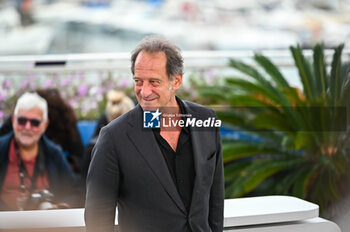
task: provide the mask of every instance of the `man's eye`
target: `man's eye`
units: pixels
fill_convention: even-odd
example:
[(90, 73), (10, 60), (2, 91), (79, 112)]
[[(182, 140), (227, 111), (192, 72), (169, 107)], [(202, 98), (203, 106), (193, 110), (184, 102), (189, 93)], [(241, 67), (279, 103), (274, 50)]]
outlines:
[(153, 84), (160, 84), (160, 81), (156, 80), (151, 80), (150, 83)]

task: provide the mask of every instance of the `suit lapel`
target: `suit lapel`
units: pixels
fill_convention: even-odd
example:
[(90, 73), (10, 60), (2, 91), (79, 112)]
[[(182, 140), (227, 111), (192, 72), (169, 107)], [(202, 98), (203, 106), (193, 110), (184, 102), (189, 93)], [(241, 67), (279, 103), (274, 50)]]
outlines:
[[(190, 128), (191, 138), (193, 153), (194, 162), (195, 174), (194, 186), (193, 187), (191, 204), (190, 208), (190, 212), (194, 211), (194, 206), (198, 204), (196, 202), (201, 193), (200, 189), (201, 185), (201, 180), (203, 175), (203, 171), (205, 171), (202, 166), (204, 161), (202, 155), (203, 154), (205, 154), (204, 150), (205, 148), (205, 144), (201, 143), (201, 137), (203, 133), (204, 132)], [(196, 117), (196, 116), (193, 111), (189, 108), (185, 101), (184, 103), (187, 113), (190, 114), (194, 117)]]
[[(208, 145), (211, 141), (208, 141), (208, 131), (204, 130), (196, 129), (191, 127), (190, 129), (192, 146), (193, 152), (194, 163), (195, 173), (195, 177), (193, 189), (190, 209), (190, 213), (194, 213), (194, 210), (199, 209), (198, 204), (202, 204), (199, 201), (201, 196), (203, 193), (201, 191), (203, 176), (207, 170), (205, 167), (206, 163), (206, 159), (205, 154), (208, 154)], [(182, 102), (184, 103), (186, 113), (191, 115), (195, 118), (200, 118), (204, 115), (197, 115), (186, 102)]]
[(140, 154), (152, 170), (157, 177), (163, 187), (179, 208), (185, 213), (186, 211), (185, 207), (177, 190), (160, 149), (151, 129), (146, 129), (142, 128), (142, 124), (143, 120), (142, 117), (143, 113), (142, 108), (138, 105), (136, 109), (131, 116), (129, 121), (130, 129), (127, 133), (128, 136)]

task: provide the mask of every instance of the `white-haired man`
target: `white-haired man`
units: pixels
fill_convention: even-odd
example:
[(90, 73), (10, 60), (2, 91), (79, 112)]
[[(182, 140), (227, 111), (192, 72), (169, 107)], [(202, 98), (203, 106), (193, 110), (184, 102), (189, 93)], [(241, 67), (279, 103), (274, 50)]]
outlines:
[[(40, 206), (40, 202), (51, 198), (50, 201), (58, 203), (65, 199), (73, 199), (73, 185), (75, 178), (60, 147), (56, 145), (43, 135), (48, 125), (48, 109), (46, 100), (35, 93), (25, 93), (18, 99), (12, 119), (13, 132), (0, 137), (0, 210), (34, 209)], [(56, 204), (52, 204), (40, 207), (56, 207)], [(65, 202), (69, 204), (74, 202)], [(43, 192), (42, 190), (49, 190)]]

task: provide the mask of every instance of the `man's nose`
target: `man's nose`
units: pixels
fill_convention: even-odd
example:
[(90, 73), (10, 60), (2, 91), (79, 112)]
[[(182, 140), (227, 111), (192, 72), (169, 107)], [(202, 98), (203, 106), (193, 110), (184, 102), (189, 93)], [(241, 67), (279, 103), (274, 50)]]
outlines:
[(151, 95), (152, 91), (151, 86), (150, 87), (149, 83), (144, 83), (142, 86), (141, 90), (140, 92), (142, 97), (147, 97)]
[(24, 128), (27, 129), (31, 129), (32, 128), (31, 123), (29, 120), (27, 121), (26, 122)]

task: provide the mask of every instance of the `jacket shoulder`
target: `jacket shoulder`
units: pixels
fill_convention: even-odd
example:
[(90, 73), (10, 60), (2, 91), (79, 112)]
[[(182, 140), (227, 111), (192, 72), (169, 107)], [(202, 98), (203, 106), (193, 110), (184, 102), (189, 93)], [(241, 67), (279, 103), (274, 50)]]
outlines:
[(44, 135), (43, 135), (41, 139), (42, 144), (44, 147), (45, 156), (50, 160), (54, 161), (57, 165), (60, 164), (68, 162), (66, 160), (66, 159), (65, 155), (61, 147), (52, 141)]
[(47, 137), (45, 136), (47, 135), (42, 135), (42, 140), (44, 145), (48, 152), (56, 152), (63, 153), (63, 152), (62, 148)]
[(0, 137), (0, 164), (1, 162), (1, 161), (4, 157), (8, 155), (8, 151), (11, 139), (13, 135), (13, 132), (11, 132), (9, 133), (4, 135)]
[(4, 135), (0, 136), (0, 148), (2, 148), (2, 146), (6, 146), (9, 142), (11, 139), (13, 135), (13, 132), (9, 132), (11, 133), (8, 133)]
[[(104, 127), (104, 130), (110, 131), (114, 131), (114, 132), (118, 131), (122, 131), (127, 128), (126, 127), (126, 126), (129, 122), (132, 117), (133, 117), (140, 111), (139, 106), (135, 106), (133, 109), (124, 114), (113, 120)], [(118, 130), (115, 129), (118, 128)]]

